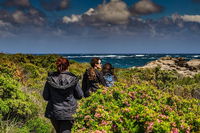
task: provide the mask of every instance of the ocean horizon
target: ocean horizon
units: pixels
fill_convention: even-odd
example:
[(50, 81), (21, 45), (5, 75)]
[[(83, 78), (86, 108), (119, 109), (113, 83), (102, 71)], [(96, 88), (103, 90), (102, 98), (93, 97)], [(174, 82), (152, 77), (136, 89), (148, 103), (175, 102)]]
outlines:
[[(97, 53), (99, 54), (86, 54), (84, 53), (80, 54), (74, 53), (76, 54), (69, 53), (71, 54), (55, 53), (15, 53), (16, 54), (25, 54), (42, 55), (55, 54), (70, 59), (68, 60), (73, 60), (78, 62), (80, 63), (84, 63), (87, 62), (88, 64), (93, 57), (97, 57), (101, 58), (102, 62), (102, 64), (104, 64), (108, 62), (112, 64), (115, 68), (127, 68), (134, 67), (143, 66), (149, 62), (156, 60), (162, 57), (168, 57), (166, 56), (173, 57), (183, 57), (187, 61), (194, 59), (200, 59), (200, 53), (160, 53), (129, 53), (124, 54), (120, 53), (116, 53), (106, 54), (108, 53), (103, 54)], [(14, 54), (12, 53), (5, 53), (8, 54)]]
[(168, 57), (166, 56), (173, 57), (182, 57), (186, 59), (187, 61), (193, 59), (200, 59), (200, 54), (150, 54), (139, 53), (135, 54), (57, 54), (60, 55), (71, 60), (74, 60), (81, 63), (86, 62), (90, 62), (91, 58), (96, 57), (102, 58), (101, 59), (103, 64), (108, 62), (112, 64), (115, 68), (128, 68), (132, 67), (143, 66), (149, 62), (156, 60), (162, 57)]

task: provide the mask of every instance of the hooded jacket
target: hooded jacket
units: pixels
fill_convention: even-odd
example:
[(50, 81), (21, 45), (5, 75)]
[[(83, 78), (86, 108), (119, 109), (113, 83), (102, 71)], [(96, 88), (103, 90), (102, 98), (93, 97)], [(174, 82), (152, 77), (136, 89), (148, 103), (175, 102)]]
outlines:
[(48, 103), (46, 108), (45, 117), (52, 119), (61, 120), (73, 120), (73, 119), (72, 115), (75, 113), (77, 106), (77, 104), (76, 99), (80, 99), (83, 97), (83, 93), (78, 82), (79, 82), (79, 79), (73, 74), (69, 72), (60, 72), (62, 73), (55, 72), (51, 72), (49, 73), (48, 74), (47, 80), (46, 82), (43, 93), (43, 97)]
[(90, 92), (96, 92), (97, 90), (98, 88), (99, 90), (98, 84), (100, 84), (104, 86), (107, 86), (105, 79), (103, 77), (102, 73), (95, 69), (96, 79), (97, 80), (89, 80), (88, 76), (89, 74), (88, 69), (87, 69), (84, 74), (83, 77), (82, 83), (82, 87), (84, 95), (84, 97), (88, 97), (90, 96)]

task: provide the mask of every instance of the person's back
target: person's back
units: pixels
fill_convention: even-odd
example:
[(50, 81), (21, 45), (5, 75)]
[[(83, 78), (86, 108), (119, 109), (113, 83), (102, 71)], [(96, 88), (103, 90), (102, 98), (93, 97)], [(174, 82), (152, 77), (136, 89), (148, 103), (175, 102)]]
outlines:
[(78, 84), (78, 79), (76, 76), (69, 72), (64, 72), (60, 73), (54, 72), (52, 72), (48, 74), (47, 82), (44, 89), (48, 91), (44, 91), (43, 96), (45, 100), (49, 101), (45, 115), (48, 118), (53, 118), (58, 120), (73, 119), (72, 116), (73, 113), (75, 113), (75, 109), (77, 105), (76, 103), (76, 99), (81, 99), (82, 97), (82, 95), (80, 87)]
[(93, 58), (91, 61), (91, 67), (85, 71), (84, 76), (83, 74), (82, 87), (84, 93), (84, 97), (89, 97), (91, 92), (95, 92), (98, 88), (99, 90), (98, 84), (100, 84), (104, 86), (107, 86), (102, 74), (102, 73), (97, 70), (97, 69), (101, 69), (101, 60), (98, 58)]
[(56, 62), (60, 62), (57, 65), (57, 66), (59, 70), (56, 72), (52, 72), (48, 73), (47, 81), (46, 82), (43, 93), (43, 98), (48, 102), (45, 113), (45, 117), (49, 118), (51, 121), (57, 133), (64, 132), (70, 132), (73, 124), (73, 119), (74, 121), (73, 115), (76, 111), (77, 105), (76, 99), (80, 99), (83, 97), (83, 93), (78, 81), (79, 81), (78, 77), (77, 77), (73, 74), (67, 71), (66, 71), (69, 65), (69, 63), (65, 63), (63, 64), (62, 60), (64, 60), (64, 62), (66, 62), (66, 59), (61, 58), (61, 59)]
[(114, 69), (110, 63), (107, 63), (103, 65), (102, 73), (108, 87), (109, 87), (113, 86), (115, 81), (117, 81), (117, 78), (114, 74)]
[(103, 75), (104, 78), (108, 87), (109, 87), (113, 86), (115, 81), (116, 81), (115, 76), (110, 73), (107, 73)]

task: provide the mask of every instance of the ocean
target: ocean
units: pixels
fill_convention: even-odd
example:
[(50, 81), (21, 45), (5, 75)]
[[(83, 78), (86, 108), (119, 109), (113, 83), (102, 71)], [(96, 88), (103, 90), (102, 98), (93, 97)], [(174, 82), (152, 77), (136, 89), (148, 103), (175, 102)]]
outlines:
[(111, 63), (115, 68), (127, 68), (137, 66), (143, 66), (149, 62), (159, 59), (159, 58), (168, 56), (175, 57), (183, 57), (187, 60), (196, 59), (200, 59), (200, 54), (61, 54), (61, 56), (65, 57), (71, 60), (74, 60), (78, 62), (90, 62), (91, 58), (96, 57), (100, 57), (102, 60), (102, 64), (106, 63), (107, 62)]

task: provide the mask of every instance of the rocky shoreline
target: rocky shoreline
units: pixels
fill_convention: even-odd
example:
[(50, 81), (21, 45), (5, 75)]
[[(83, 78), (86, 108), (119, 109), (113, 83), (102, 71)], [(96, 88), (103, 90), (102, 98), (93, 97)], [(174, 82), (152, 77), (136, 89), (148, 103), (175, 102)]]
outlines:
[(191, 77), (195, 75), (196, 74), (200, 73), (200, 59), (194, 59), (187, 61), (185, 58), (181, 57), (163, 57), (159, 59), (148, 63), (145, 65), (141, 67), (137, 67), (140, 68), (151, 68), (160, 67), (161, 70), (170, 70), (175, 71), (179, 74), (183, 76), (187, 76)]

